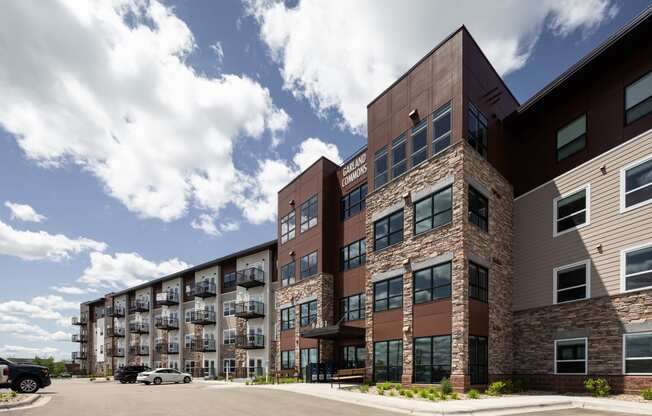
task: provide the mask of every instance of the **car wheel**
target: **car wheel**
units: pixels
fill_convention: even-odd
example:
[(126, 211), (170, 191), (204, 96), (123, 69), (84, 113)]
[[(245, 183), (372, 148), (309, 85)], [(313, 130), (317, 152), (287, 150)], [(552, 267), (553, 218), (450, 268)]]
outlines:
[(187, 376), (185, 378), (184, 376), (183, 382), (186, 384), (191, 382), (191, 378)]
[(128, 382), (125, 380), (120, 380), (121, 385), (122, 384), (126, 384)]
[(142, 382), (146, 385), (149, 385), (151, 383), (147, 381), (148, 382)]
[(35, 393), (39, 390), (39, 386), (36, 380), (32, 378), (28, 377), (22, 379), (17, 383), (18, 389), (18, 391), (22, 393)]
[(160, 385), (162, 383), (162, 379), (158, 377), (156, 377), (155, 379), (154, 377), (153, 383), (156, 385)]

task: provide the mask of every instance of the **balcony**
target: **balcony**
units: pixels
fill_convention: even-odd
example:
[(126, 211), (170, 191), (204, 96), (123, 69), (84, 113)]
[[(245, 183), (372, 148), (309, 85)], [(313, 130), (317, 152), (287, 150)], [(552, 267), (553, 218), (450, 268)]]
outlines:
[(129, 313), (132, 314), (138, 312), (148, 312), (150, 308), (149, 302), (147, 301), (141, 300), (131, 301), (129, 308)]
[(249, 334), (247, 335), (240, 335), (236, 337), (236, 347), (243, 349), (261, 349), (265, 348), (264, 335), (258, 334)]
[(87, 342), (87, 338), (86, 334), (72, 334), (71, 340), (73, 341), (71, 342), (76, 342), (83, 343)]
[(217, 291), (216, 289), (216, 285), (213, 283), (202, 281), (203, 282), (196, 283), (189, 288), (188, 294), (191, 296), (203, 298), (213, 297), (216, 296)]
[(106, 315), (107, 317), (111, 317), (120, 318), (125, 316), (125, 308), (121, 306), (115, 306), (111, 307), (107, 307), (106, 310)]
[(235, 316), (239, 318), (250, 319), (260, 318), (265, 316), (265, 312), (264, 303), (259, 301), (247, 301), (236, 303), (235, 308)]
[(124, 357), (125, 355), (125, 349), (121, 347), (118, 347), (118, 348), (107, 350), (107, 355), (114, 357)]
[(75, 351), (71, 353), (71, 358), (73, 362), (77, 361), (78, 360), (85, 360), (86, 358), (86, 352), (84, 351)]
[(156, 301), (158, 305), (163, 305), (167, 306), (178, 305), (179, 303), (179, 298), (178, 293), (177, 293), (171, 291), (156, 293)]
[(82, 315), (79, 317), (72, 317), (71, 320), (71, 324), (74, 325), (83, 325), (87, 324), (87, 317), (86, 315)]
[(177, 330), (179, 327), (179, 323), (177, 318), (164, 316), (156, 317), (155, 324), (155, 328), (163, 330)]
[(193, 339), (192, 346), (193, 351), (198, 352), (216, 352), (216, 344), (215, 339), (207, 338), (202, 338), (198, 337), (195, 339)]
[(191, 323), (197, 325), (212, 325), (216, 323), (216, 315), (214, 311), (206, 310), (192, 310), (191, 313)]
[(133, 334), (145, 334), (149, 333), (149, 324), (146, 322), (130, 322), (129, 325), (129, 332)]
[(149, 345), (131, 345), (129, 348), (129, 354), (131, 355), (148, 356), (149, 354)]
[(237, 276), (237, 285), (248, 289), (259, 286), (264, 286), (265, 283), (264, 272), (262, 269), (256, 268), (250, 268), (242, 270), (236, 272)]
[(106, 333), (108, 337), (125, 337), (125, 328), (123, 327), (108, 327)]

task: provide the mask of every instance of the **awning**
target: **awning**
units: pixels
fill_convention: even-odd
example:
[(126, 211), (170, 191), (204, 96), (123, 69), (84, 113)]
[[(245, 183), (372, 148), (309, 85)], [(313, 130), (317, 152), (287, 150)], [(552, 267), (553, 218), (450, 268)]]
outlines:
[(339, 324), (328, 326), (317, 328), (308, 329), (300, 333), (301, 337), (311, 339), (319, 339), (334, 340), (348, 338), (359, 338), (364, 339), (365, 335), (365, 329), (362, 328)]

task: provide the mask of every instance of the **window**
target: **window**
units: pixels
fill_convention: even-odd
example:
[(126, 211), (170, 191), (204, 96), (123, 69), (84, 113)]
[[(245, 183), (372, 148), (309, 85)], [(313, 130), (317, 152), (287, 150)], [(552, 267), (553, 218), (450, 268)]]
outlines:
[(468, 142), (483, 158), (487, 158), (488, 136), (487, 119), (473, 104), (469, 102), (468, 113)]
[(433, 149), (433, 154), (436, 154), (449, 147), (451, 143), (451, 109), (450, 102), (433, 113), (433, 139), (432, 143)]
[(650, 72), (645, 75), (625, 88), (625, 115), (626, 123), (628, 124), (652, 112), (652, 72)]
[(554, 303), (561, 303), (590, 298), (590, 262), (587, 260), (581, 262), (557, 268), (554, 271)]
[(469, 262), (469, 297), (486, 303), (488, 302), (488, 269), (472, 262)]
[(625, 334), (623, 339), (624, 345), (624, 373), (627, 374), (648, 375), (652, 374), (652, 332), (647, 333)]
[(224, 317), (233, 316), (235, 315), (235, 301), (225, 301), (223, 304), (223, 315)]
[(411, 165), (414, 167), (422, 162), (427, 159), (427, 120), (424, 120), (416, 126), (412, 128), (411, 137), (412, 138), (411, 145)]
[(451, 262), (447, 262), (432, 267), (414, 272), (414, 302), (415, 304), (428, 302), (434, 300), (451, 297), (451, 275), (452, 271)]
[(185, 323), (191, 323), (191, 314), (192, 310), (186, 310), (185, 313)]
[(283, 370), (294, 369), (295, 365), (295, 351), (293, 350), (289, 350), (287, 351), (282, 351), (281, 354), (281, 367)]
[(375, 283), (374, 286), (374, 311), (377, 312), (393, 309), (402, 308), (403, 284), (403, 280), (402, 276), (393, 278)]
[(488, 383), (488, 345), (487, 338), (482, 336), (475, 336), (469, 335), (469, 362), (470, 384), (475, 385)]
[(345, 346), (341, 348), (341, 362), (342, 368), (365, 368), (366, 348), (363, 346)]
[(346, 246), (341, 249), (340, 256), (340, 267), (342, 271), (357, 267), (365, 263), (366, 261), (366, 247), (365, 240), (361, 239)]
[(558, 162), (578, 152), (586, 147), (587, 130), (586, 125), (586, 114), (584, 114), (557, 131), (557, 144), (556, 149)]
[(355, 320), (364, 319), (365, 315), (365, 294), (358, 294), (347, 297), (340, 299), (340, 310), (341, 316), (343, 321), (348, 321)]
[(427, 384), (440, 382), (443, 377), (450, 378), (451, 370), (451, 335), (442, 336), (414, 338), (414, 374), (413, 378), (415, 383), (422, 383)]
[(194, 343), (193, 340), (193, 337), (194, 336), (186, 334), (184, 338), (184, 345), (186, 349), (191, 349)]
[(579, 338), (577, 339), (555, 340), (555, 374), (587, 374), (587, 363), (586, 356), (587, 338)]
[(290, 306), (292, 307), (285, 308), (281, 310), (281, 330), (287, 330), (295, 328), (295, 310), (294, 306)]
[(341, 198), (341, 219), (346, 219), (362, 211), (365, 207), (366, 198), (367, 192), (367, 184), (365, 183), (350, 192), (346, 195)]
[(403, 240), (403, 209), (380, 219), (374, 223), (374, 250), (379, 250), (400, 242)]
[(293, 210), (285, 216), (281, 218), (281, 243), (284, 243), (294, 238), (295, 236), (296, 221), (295, 220), (295, 211)]
[(469, 222), (478, 226), (484, 231), (488, 231), (488, 199), (481, 193), (469, 185)]
[(400, 382), (402, 374), (402, 340), (393, 340), (391, 341), (383, 341), (374, 343), (374, 352), (373, 357), (374, 363), (374, 381), (379, 382), (389, 381)]
[(403, 135), (393, 140), (392, 145), (392, 179), (406, 172), (407, 168), (406, 153), (406, 140), (404, 135)]
[(374, 164), (375, 173), (374, 180), (374, 188), (378, 188), (387, 183), (388, 179), (388, 163), (387, 152), (386, 148), (384, 148), (375, 153)]
[(312, 276), (317, 274), (317, 252), (313, 252), (300, 258), (300, 274), (302, 279)]
[(301, 232), (304, 232), (315, 226), (317, 224), (318, 208), (318, 199), (316, 195), (315, 195), (302, 204), (300, 209), (301, 227)]
[(236, 359), (224, 359), (223, 362), (223, 369), (225, 373), (231, 374), (235, 372), (236, 365), (235, 360)]
[(295, 271), (296, 267), (295, 265), (295, 261), (291, 261), (290, 263), (286, 264), (281, 267), (281, 276), (282, 286), (287, 286), (293, 284), (295, 281)]
[(236, 283), (236, 272), (230, 272), (224, 274), (223, 282), (224, 288), (228, 288), (235, 287)]
[[(308, 348), (300, 350), (300, 368), (302, 376), (306, 375), (305, 374), (306, 367), (311, 364), (318, 364), (318, 348)], [(312, 380), (315, 381), (317, 380)]]
[(314, 301), (307, 302), (300, 305), (300, 326), (307, 326), (316, 321), (317, 317), (317, 300), (312, 300)]
[(224, 345), (228, 345), (235, 344), (236, 332), (236, 328), (231, 328), (233, 329), (229, 329), (223, 330), (223, 343)]
[(621, 194), (620, 200), (621, 206), (621, 212), (636, 208), (640, 206), (652, 203), (652, 154), (642, 161), (639, 161), (621, 170), (621, 176), (620, 180)]
[(621, 256), (621, 291), (630, 291), (644, 289), (652, 287), (652, 243), (645, 246), (632, 248), (622, 251)]
[(556, 236), (570, 230), (577, 229), (589, 224), (589, 211), (590, 189), (588, 185), (587, 186), (566, 196), (563, 195), (554, 199), (553, 203), (554, 225), (554, 236)]
[(451, 222), (452, 220), (452, 185), (445, 188), (414, 203), (414, 229), (415, 235), (429, 230)]

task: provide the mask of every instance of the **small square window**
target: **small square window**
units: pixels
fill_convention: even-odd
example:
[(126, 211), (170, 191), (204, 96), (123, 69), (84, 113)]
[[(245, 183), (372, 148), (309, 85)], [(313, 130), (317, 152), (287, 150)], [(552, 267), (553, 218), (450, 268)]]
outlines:
[(624, 362), (624, 373), (638, 375), (652, 375), (652, 332), (646, 333), (625, 334), (623, 338)]
[(621, 253), (621, 291), (623, 292), (640, 290), (652, 288), (652, 243), (647, 245), (623, 250)]
[(566, 195), (555, 198), (553, 202), (553, 219), (554, 223), (553, 228), (553, 237), (568, 231), (578, 229), (590, 223), (590, 188), (588, 185), (583, 188)]
[(652, 113), (652, 72), (649, 72), (625, 88), (625, 116), (626, 124), (629, 124), (651, 113)]
[(586, 357), (587, 345), (587, 338), (580, 338), (578, 339), (555, 340), (555, 374), (569, 374), (582, 375), (587, 374), (587, 361)]
[(580, 262), (554, 269), (554, 303), (562, 303), (586, 299), (590, 298), (590, 260)]
[(485, 232), (488, 231), (488, 207), (489, 201), (484, 195), (469, 185), (469, 222), (476, 225)]
[(384, 185), (388, 180), (388, 159), (387, 150), (388, 149), (384, 148), (376, 152), (374, 159), (374, 188), (376, 189)]
[(402, 135), (393, 141), (392, 146), (392, 179), (406, 172), (407, 168), (406, 153), (406, 141), (405, 136)]
[(584, 114), (557, 131), (557, 161), (560, 161), (578, 152), (586, 147), (587, 130), (586, 125), (586, 114)]
[(638, 161), (633, 164), (626, 167), (621, 170), (620, 179), (620, 210), (623, 212), (645, 205), (652, 203), (652, 154), (644, 159)]

